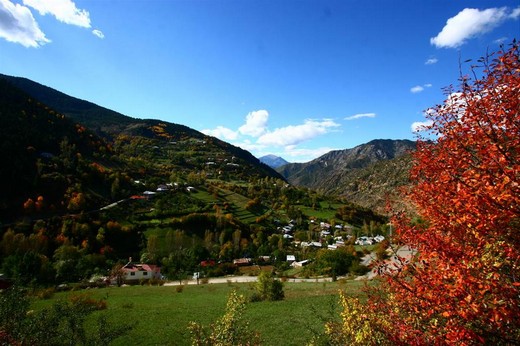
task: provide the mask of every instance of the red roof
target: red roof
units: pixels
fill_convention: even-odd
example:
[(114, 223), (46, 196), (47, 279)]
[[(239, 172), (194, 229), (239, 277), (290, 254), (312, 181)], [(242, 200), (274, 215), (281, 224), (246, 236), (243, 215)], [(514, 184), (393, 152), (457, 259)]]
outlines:
[(156, 265), (142, 264), (135, 264), (131, 262), (130, 262), (125, 265), (122, 269), (127, 272), (136, 272), (140, 271), (153, 272), (160, 272), (160, 267)]

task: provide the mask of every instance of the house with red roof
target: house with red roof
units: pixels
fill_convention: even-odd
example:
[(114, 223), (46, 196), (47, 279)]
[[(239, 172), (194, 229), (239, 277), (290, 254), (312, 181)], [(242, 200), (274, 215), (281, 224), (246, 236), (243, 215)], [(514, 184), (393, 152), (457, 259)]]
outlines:
[(156, 265), (142, 264), (133, 263), (131, 257), (128, 263), (122, 267), (122, 271), (124, 272), (124, 276), (123, 280), (126, 282), (130, 281), (135, 281), (151, 279), (161, 279), (162, 276), (160, 271), (160, 267)]

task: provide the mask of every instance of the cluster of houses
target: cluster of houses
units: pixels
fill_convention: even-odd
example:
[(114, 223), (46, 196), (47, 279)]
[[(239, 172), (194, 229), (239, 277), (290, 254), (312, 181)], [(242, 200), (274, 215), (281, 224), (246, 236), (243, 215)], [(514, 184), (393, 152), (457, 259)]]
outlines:
[(372, 245), (376, 243), (382, 242), (385, 238), (385, 237), (381, 235), (378, 235), (374, 237), (363, 236), (359, 237), (355, 240), (355, 244), (360, 245)]
[[(155, 191), (151, 191), (147, 190), (143, 192), (141, 197), (148, 198), (150, 198), (159, 193), (167, 192), (173, 190), (185, 189), (188, 192), (196, 192), (196, 188), (187, 184), (182, 184), (175, 182), (176, 183), (171, 183), (159, 184), (156, 189)], [(136, 184), (140, 184), (144, 185), (144, 183), (138, 180), (135, 180), (134, 183)], [(135, 196), (132, 196), (131, 199), (140, 199)]]
[[(336, 224), (334, 227), (328, 223), (324, 222), (319, 222), (319, 241), (294, 241), (294, 244), (302, 248), (324, 248), (324, 244), (327, 244), (327, 249), (332, 250), (336, 250), (337, 248), (345, 246), (345, 242), (351, 239), (353, 236), (349, 234), (342, 236), (333, 236), (338, 231), (345, 231), (351, 234), (353, 226), (349, 225)], [(372, 245), (382, 241), (386, 238), (381, 235), (374, 236), (376, 237), (362, 236), (357, 238), (354, 243), (357, 245)], [(277, 228), (283, 235), (284, 239), (293, 239), (295, 223), (293, 219), (285, 226)], [(306, 265), (308, 262), (307, 260), (298, 262), (294, 255), (288, 255), (287, 260), (292, 266), (297, 267)], [(310, 220), (311, 224), (317, 224), (315, 220)]]

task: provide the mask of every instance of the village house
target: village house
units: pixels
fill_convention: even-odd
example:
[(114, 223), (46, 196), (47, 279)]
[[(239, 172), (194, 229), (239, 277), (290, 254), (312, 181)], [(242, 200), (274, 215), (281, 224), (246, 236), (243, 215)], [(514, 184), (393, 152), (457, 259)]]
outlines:
[(128, 263), (122, 267), (122, 271), (124, 272), (124, 276), (123, 281), (135, 281), (153, 279), (161, 279), (162, 277), (159, 266), (155, 265), (143, 264), (139, 264), (133, 263), (131, 257)]
[(247, 266), (252, 264), (252, 259), (250, 258), (238, 258), (240, 259), (235, 259), (233, 260), (233, 264), (237, 266)]

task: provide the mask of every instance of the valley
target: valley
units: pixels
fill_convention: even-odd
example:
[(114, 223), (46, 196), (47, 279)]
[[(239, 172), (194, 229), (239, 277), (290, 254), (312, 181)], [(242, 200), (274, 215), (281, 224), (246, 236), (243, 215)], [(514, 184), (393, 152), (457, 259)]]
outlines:
[[(278, 274), (287, 273), (293, 261), (311, 264), (297, 271), (303, 277), (322, 275), (362, 275), (367, 269), (360, 264), (361, 248), (355, 249), (354, 242), (357, 236), (387, 235), (389, 226), (385, 214), (356, 204), (349, 198), (332, 191), (321, 191), (277, 172), (244, 150), (184, 126), (160, 121), (130, 118), (85, 101), (79, 100), (26, 79), (3, 76), (0, 80), (2, 91), (2, 120), (5, 139), (1, 154), (6, 160), (13, 152), (12, 166), (2, 170), (3, 197), (0, 211), (3, 236), (1, 242), (4, 275), (25, 284), (40, 285), (87, 282), (94, 277), (107, 277), (113, 269), (131, 259), (160, 266), (164, 277), (173, 280), (182, 280), (201, 270), (201, 263), (209, 261), (216, 264), (203, 270), (204, 277), (238, 273), (241, 269), (232, 263), (241, 258), (249, 258), (251, 263), (271, 265)], [(382, 156), (367, 161), (365, 152), (381, 150), (368, 143), (367, 148), (361, 155), (351, 155), (351, 162), (359, 162), (362, 167), (392, 157)], [(336, 259), (328, 255), (328, 248), (338, 249)], [(315, 175), (325, 178), (328, 174), (316, 170)]]

